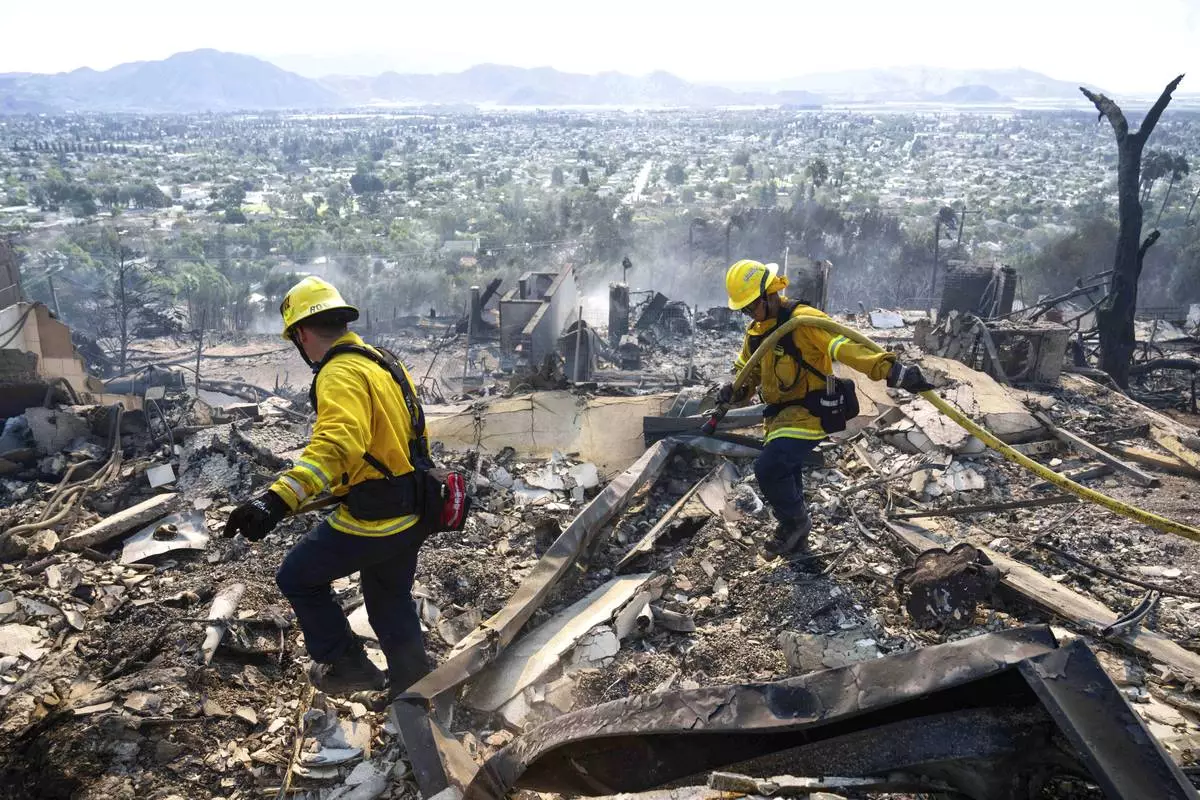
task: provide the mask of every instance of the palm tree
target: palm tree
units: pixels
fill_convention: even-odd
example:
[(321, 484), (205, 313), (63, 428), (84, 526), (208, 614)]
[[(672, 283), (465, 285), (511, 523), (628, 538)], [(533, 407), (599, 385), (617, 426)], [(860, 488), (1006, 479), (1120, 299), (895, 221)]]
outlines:
[(1185, 219), (1185, 226), (1191, 225), (1191, 216), (1198, 200), (1200, 200), (1200, 188), (1199, 186), (1194, 194)]
[(1153, 187), (1157, 180), (1170, 173), (1174, 158), (1168, 153), (1161, 150), (1151, 150), (1145, 154), (1142, 161), (1141, 178), (1141, 185), (1142, 189), (1141, 202), (1146, 202), (1151, 195)]
[(1165, 194), (1154, 224), (1157, 227), (1162, 214), (1169, 199), (1172, 190), (1175, 183), (1189, 174), (1190, 168), (1186, 158), (1182, 155), (1177, 155), (1169, 158), (1170, 180)]

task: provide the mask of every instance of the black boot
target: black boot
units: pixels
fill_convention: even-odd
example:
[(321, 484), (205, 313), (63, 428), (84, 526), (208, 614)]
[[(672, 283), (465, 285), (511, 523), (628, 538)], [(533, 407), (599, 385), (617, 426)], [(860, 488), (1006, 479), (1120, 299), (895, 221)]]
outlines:
[(327, 664), (314, 661), (309, 670), (309, 681), (319, 690), (330, 695), (346, 695), (359, 691), (378, 691), (386, 688), (387, 682), (385, 674), (368, 658), (361, 642), (356, 639), (335, 662)]
[(385, 653), (388, 665), (388, 674), (389, 696), (391, 700), (401, 694), (431, 671), (430, 664), (422, 641), (418, 640), (393, 647)]
[(812, 521), (806, 506), (802, 506), (801, 516), (791, 520), (786, 519), (780, 520), (772, 540), (763, 547), (768, 558), (774, 558), (801, 549), (805, 549), (807, 538), (812, 526)]

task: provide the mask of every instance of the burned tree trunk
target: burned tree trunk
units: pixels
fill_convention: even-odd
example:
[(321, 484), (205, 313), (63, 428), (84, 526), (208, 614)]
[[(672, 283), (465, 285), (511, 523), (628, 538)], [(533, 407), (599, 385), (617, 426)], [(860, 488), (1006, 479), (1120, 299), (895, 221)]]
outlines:
[(1136, 309), (1138, 285), (1146, 251), (1159, 238), (1156, 230), (1142, 242), (1143, 210), (1139, 196), (1142, 153), (1146, 142), (1171, 99), (1171, 95), (1185, 76), (1181, 75), (1169, 83), (1146, 116), (1137, 132), (1130, 132), (1124, 114), (1118, 105), (1104, 95), (1098, 95), (1081, 86), (1081, 92), (1096, 106), (1101, 118), (1107, 118), (1114, 130), (1118, 148), (1118, 167), (1119, 233), (1109, 294), (1096, 313), (1100, 338), (1100, 368), (1111, 376), (1118, 385), (1124, 388), (1128, 386), (1130, 365), (1135, 346), (1134, 318)]

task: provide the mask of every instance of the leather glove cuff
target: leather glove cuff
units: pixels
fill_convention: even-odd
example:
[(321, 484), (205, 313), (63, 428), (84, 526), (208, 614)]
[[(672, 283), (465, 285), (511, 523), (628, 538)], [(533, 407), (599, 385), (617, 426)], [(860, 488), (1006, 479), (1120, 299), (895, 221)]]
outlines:
[(272, 491), (268, 490), (250, 503), (257, 508), (262, 514), (268, 529), (273, 528), (285, 517), (290, 510), (285, 501)]
[(916, 393), (933, 389), (933, 385), (929, 383), (918, 365), (905, 364), (897, 360), (893, 362), (886, 379), (887, 385), (892, 388), (899, 388), (912, 393)]

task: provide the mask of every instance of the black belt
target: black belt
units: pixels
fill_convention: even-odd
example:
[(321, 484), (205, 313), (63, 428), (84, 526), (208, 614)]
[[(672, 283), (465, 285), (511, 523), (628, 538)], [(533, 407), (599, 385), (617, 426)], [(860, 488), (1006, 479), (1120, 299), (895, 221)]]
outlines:
[(805, 405), (805, 399), (794, 399), (778, 403), (768, 404), (764, 407), (763, 413), (764, 419), (772, 419), (785, 409), (791, 407)]

